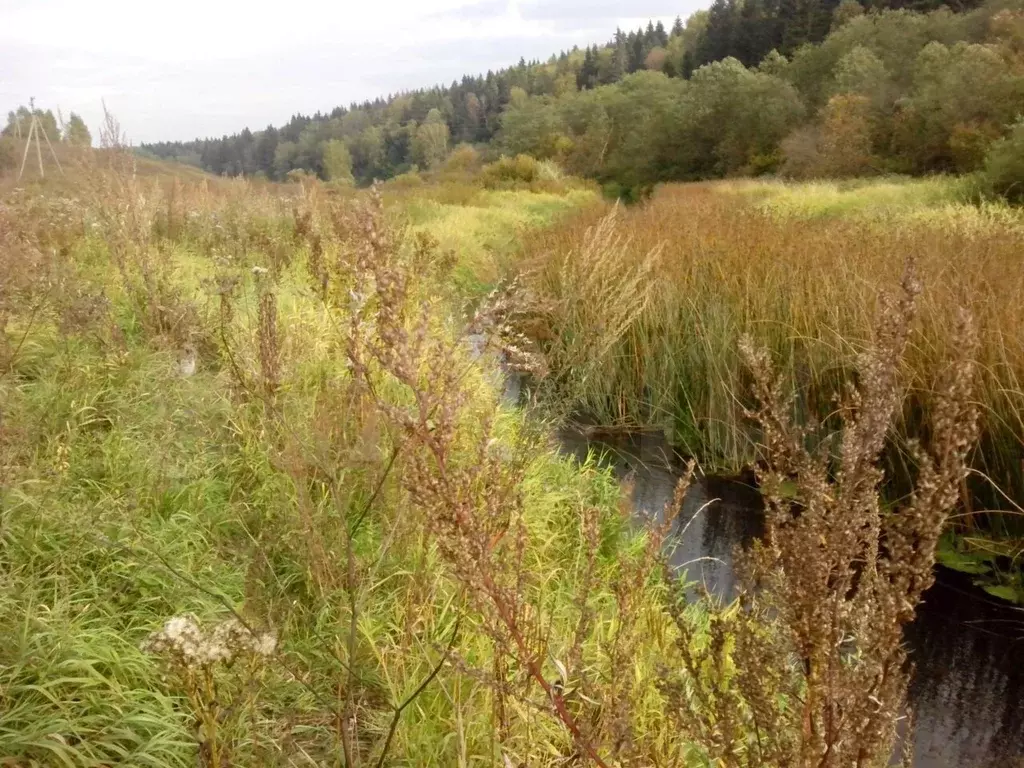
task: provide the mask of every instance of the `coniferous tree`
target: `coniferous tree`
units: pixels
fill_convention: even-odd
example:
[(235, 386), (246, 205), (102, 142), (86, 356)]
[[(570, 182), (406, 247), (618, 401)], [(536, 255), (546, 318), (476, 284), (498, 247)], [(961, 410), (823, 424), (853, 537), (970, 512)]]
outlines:
[(266, 129), (259, 134), (254, 146), (254, 163), (258, 171), (272, 178), (274, 171), (274, 160), (278, 142), (278, 130), (270, 124)]
[(654, 45), (657, 46), (663, 47), (667, 46), (669, 40), (669, 36), (665, 29), (664, 24), (659, 20), (655, 26), (654, 31)]
[(629, 47), (628, 72), (633, 73), (643, 68), (646, 55), (643, 30), (631, 35)]
[(788, 55), (805, 43), (810, 42), (811, 34), (810, 14), (808, 8), (809, 0), (780, 0), (779, 14), (780, 24), (782, 31), (779, 49), (783, 54)]
[(579, 90), (587, 90), (596, 87), (598, 75), (597, 67), (596, 54), (589, 46), (585, 53), (583, 64), (577, 76), (577, 86)]
[(714, 0), (708, 12), (708, 24), (700, 40), (695, 53), (696, 64), (701, 65), (724, 59), (735, 54), (737, 33), (740, 22), (740, 6), (738, 0)]
[(695, 58), (694, 54), (688, 50), (684, 54), (682, 60), (680, 76), (685, 79), (689, 80), (696, 67)]

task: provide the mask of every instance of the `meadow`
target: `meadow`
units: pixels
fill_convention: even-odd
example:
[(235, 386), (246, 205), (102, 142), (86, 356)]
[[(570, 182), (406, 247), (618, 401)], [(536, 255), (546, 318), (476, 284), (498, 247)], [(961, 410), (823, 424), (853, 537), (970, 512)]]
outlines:
[[(460, 338), (468, 321), (455, 273), (478, 268), (480, 248), (499, 258), (522, 227), (594, 198), (582, 189), (559, 196), (478, 188), (472, 205), (446, 205), (425, 198), (410, 206), (313, 184), (276, 185), (136, 173), (134, 159), (114, 151), (89, 160), (66, 179), (5, 188), (3, 204), (4, 283), (2, 594), (0, 754), (17, 765), (153, 765), (314, 765), (466, 765), (479, 760), (538, 764), (583, 743), (600, 750), (612, 728), (638, 733), (630, 749), (663, 750), (674, 741), (654, 681), (671, 620), (652, 593), (653, 550), (646, 537), (630, 530), (616, 481), (592, 463), (581, 467), (558, 454), (542, 426), (502, 407), (493, 355), (476, 361)], [(630, 705), (601, 714), (579, 699), (548, 718), (536, 701), (567, 684), (567, 666), (577, 686), (602, 701), (612, 693)], [(453, 253), (459, 238), (471, 237), (477, 252)], [(641, 627), (662, 641), (637, 647)]]
[[(979, 301), (1014, 294), (999, 264), (1020, 252), (1006, 226), (983, 219), (941, 230), (765, 211), (779, 191), (707, 186), (666, 187), (647, 205), (610, 211), (589, 185), (572, 181), (491, 185), (486, 174), (358, 191), (306, 179), (289, 185), (139, 172), (133, 156), (116, 148), (84, 155), (64, 180), (2, 187), (0, 328), (0, 574), (0, 753), (11, 765), (505, 765), (841, 765), (855, 753), (887, 761), (906, 692), (900, 629), (928, 583), (941, 524), (956, 502), (973, 424), (971, 332), (948, 317), (952, 299), (975, 291), (987, 405), (1009, 418), (1017, 389), (1001, 377), (1016, 360), (1010, 323), (1018, 307)], [(687, 482), (661, 524), (636, 525), (618, 483), (591, 458), (581, 465), (559, 453), (551, 435), (554, 417), (572, 408), (593, 410), (612, 425), (667, 425), (682, 447), (725, 467), (758, 458), (777, 549), (764, 548), (749, 564), (751, 578), (770, 586), (740, 606), (684, 600), (680, 578), (663, 567), (661, 553)], [(933, 426), (906, 515), (887, 514), (873, 467), (902, 400), (902, 372), (953, 372), (919, 414)], [(861, 410), (838, 408), (834, 426), (846, 425), (840, 477), (792, 441), (800, 430), (772, 385), (773, 365), (818, 387), (858, 369)], [(534, 394), (527, 409), (502, 404), (500, 360), (532, 373)], [(924, 289), (918, 330), (910, 337), (914, 286), (900, 280), (903, 248), (917, 255)], [(865, 661), (844, 664), (839, 642), (854, 626)], [(762, 438), (737, 425), (740, 399), (755, 411)], [(867, 555), (881, 576), (848, 590)], [(901, 304), (878, 302), (880, 289), (903, 291)], [(797, 498), (811, 511), (792, 521), (789, 509)], [(1009, 456), (1014, 427), (997, 436)], [(757, 343), (739, 345), (743, 329), (756, 331)], [(486, 338), (482, 356), (466, 335)]]
[[(979, 335), (981, 438), (957, 523), (978, 555), (1013, 569), (1024, 549), (1016, 519), (1024, 493), (1024, 341), (1021, 336), (1024, 283), (1024, 217), (1008, 205), (972, 203), (969, 179), (941, 178), (917, 180), (895, 179), (800, 183), (748, 180), (661, 186), (647, 205), (631, 207), (600, 205), (558, 226), (534, 233), (524, 251), (526, 282), (539, 304), (549, 308), (547, 350), (553, 374), (548, 384), (600, 422), (625, 428), (652, 426), (666, 430), (686, 454), (697, 457), (709, 471), (736, 471), (759, 460), (760, 435), (748, 419), (750, 380), (738, 344), (746, 334), (769, 346), (784, 374), (784, 391), (793, 398), (799, 421), (810, 428), (809, 441), (828, 450), (836, 440), (835, 399), (852, 380), (859, 355), (872, 344), (879, 295), (897, 284), (910, 262), (923, 288), (901, 378), (905, 398), (900, 427), (891, 439), (887, 457), (895, 498), (906, 493), (913, 470), (909, 441), (929, 439), (926, 427), (937, 381), (954, 346), (959, 308), (965, 308), (976, 321)], [(590, 272), (596, 253), (601, 267)]]

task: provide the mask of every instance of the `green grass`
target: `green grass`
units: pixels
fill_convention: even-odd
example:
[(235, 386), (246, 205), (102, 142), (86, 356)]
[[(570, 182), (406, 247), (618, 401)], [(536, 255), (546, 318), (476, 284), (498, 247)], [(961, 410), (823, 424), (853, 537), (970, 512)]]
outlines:
[(498, 191), (478, 190), (464, 203), (442, 203), (425, 194), (408, 201), (403, 207), (414, 231), (426, 232), (436, 240), (440, 249), (456, 254), (458, 265), (456, 275), (460, 290), (469, 295), (480, 295), (487, 292), (503, 274), (510, 259), (519, 249), (522, 236), (528, 229), (547, 226), (571, 211), (595, 203), (598, 199), (595, 192), (585, 189), (573, 189), (564, 194), (510, 190)]
[[(913, 217), (941, 212), (945, 214), (975, 212), (982, 210), (973, 204), (974, 182), (968, 177), (938, 176), (930, 178), (884, 177), (877, 179), (856, 179), (843, 181), (791, 182), (754, 180), (722, 183), (719, 187), (724, 191), (733, 192), (751, 200), (762, 210), (777, 215), (801, 218), (830, 217), (866, 217), (870, 218)], [(990, 206), (986, 210), (1010, 210), (1005, 206)]]
[[(138, 644), (170, 617), (191, 612), (206, 624), (224, 619), (228, 605), (280, 632), (282, 661), (260, 669), (232, 727), (238, 765), (336, 765), (340, 748), (330, 713), (309, 686), (330, 697), (348, 678), (338, 659), (348, 628), (341, 521), (365, 503), (394, 439), (377, 420), (347, 399), (342, 323), (315, 299), (306, 270), (307, 249), (290, 240), (286, 199), (276, 220), (250, 190), (236, 189), (234, 213), (191, 219), (190, 230), (161, 246), (155, 268), (180, 302), (192, 305), (191, 329), (200, 350), (198, 371), (187, 379), (176, 372), (180, 341), (148, 332), (98, 233), (73, 241), (68, 249), (73, 284), (108, 295), (110, 315), (70, 331), (59, 331), (60, 298), (40, 314), (18, 313), (7, 329), (8, 339), (21, 340), (11, 370), (0, 378), (0, 405), (5, 433), (0, 444), (0, 622), (9, 629), (0, 636), (0, 755), (27, 765), (195, 766), (197, 748), (194, 715), (180, 688)], [(403, 700), (430, 672), (459, 615), (463, 626), (455, 649), (462, 664), (488, 675), (496, 664), (494, 643), (419, 521), (400, 482), (400, 464), (354, 543), (363, 578), (355, 657), (347, 659), (361, 669), (361, 731), (368, 747), (388, 728), (388, 703)], [(608, 471), (565, 458), (547, 440), (531, 440), (521, 491), (526, 529), (529, 600), (543, 618), (553, 656), (564, 658), (580, 616), (577, 600), (588, 551), (579, 526), (587, 510), (600, 510), (602, 546), (590, 599), (596, 619), (583, 656), (602, 678), (602, 649), (618, 632), (614, 585), (619, 569), (642, 549), (643, 537), (629, 533), (620, 506), (620, 487)], [(448, 665), (401, 718), (389, 765), (442, 766), (500, 761), (503, 753), (539, 765), (570, 749), (564, 728), (524, 710), (513, 712), (500, 749), (496, 746), (493, 689)], [(592, 201), (592, 193), (482, 192), (469, 206), (414, 199), (403, 204), (413, 230), (428, 231), (456, 254), (463, 275), (483, 264), (494, 271), (477, 283), (417, 284), (417, 297), (431, 296), (431, 321), (441, 336), (458, 335), (455, 307), (499, 273), (497, 262), (517, 249), (517, 236)], [(228, 274), (239, 278), (229, 325), (232, 364), (258, 382), (257, 299), (262, 286), (250, 267), (272, 265), (280, 241), (290, 248), (275, 277), (281, 344), (283, 431), (273, 428), (260, 402), (241, 396), (223, 351), (211, 279)], [(630, 661), (637, 688), (632, 717), (652, 743), (670, 735), (655, 682), (662, 654), (650, 643)], [(315, 495), (316, 483), (291, 467), (292, 456), (334, 450), (341, 500)], [(469, 423), (496, 398), (490, 364), (467, 362)], [(494, 426), (496, 443), (512, 449), (537, 428), (518, 411), (501, 411)], [(225, 701), (248, 690), (244, 669), (218, 672)], [(649, 599), (639, 614), (652, 628), (665, 625), (656, 600)], [(397, 405), (408, 396), (391, 383), (381, 390)], [(281, 232), (257, 243), (242, 240), (249, 231)], [(546, 658), (546, 675), (558, 674)]]
[(48, 764), (187, 765), (191, 737), (180, 706), (163, 692), (156, 669), (136, 646), (154, 624), (186, 605), (206, 613), (212, 606), (163, 573), (123, 551), (120, 546), (144, 542), (196, 577), (239, 595), (242, 578), (236, 567), (216, 556), (215, 541), (226, 542), (236, 528), (227, 499), (224, 400), (200, 381), (177, 379), (166, 355), (133, 348), (112, 359), (86, 343), (61, 343), (51, 334), (35, 337), (31, 368), (19, 369), (1, 385), (7, 426), (22, 437), (18, 445), (21, 471), (8, 481), (3, 495), (4, 589), (0, 604), (0, 619), (9, 630), (0, 643), (5, 678), (2, 690), (8, 704), (0, 715), (0, 751), (9, 756), (34, 756)]

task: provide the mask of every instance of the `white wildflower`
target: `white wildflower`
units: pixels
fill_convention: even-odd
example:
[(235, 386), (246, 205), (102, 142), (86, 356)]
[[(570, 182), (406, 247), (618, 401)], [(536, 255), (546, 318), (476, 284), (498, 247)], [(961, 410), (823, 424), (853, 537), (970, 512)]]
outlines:
[(275, 632), (269, 631), (252, 637), (250, 645), (253, 652), (264, 657), (270, 657), (275, 653), (277, 645), (277, 636)]
[(187, 666), (195, 666), (198, 662), (205, 639), (195, 617), (189, 613), (170, 618), (162, 629), (149, 635), (147, 639), (140, 646), (143, 651), (156, 655), (166, 656), (182, 662)]
[(209, 632), (202, 629), (193, 615), (185, 614), (169, 619), (162, 629), (149, 635), (139, 647), (145, 652), (164, 657), (169, 662), (190, 668), (209, 667), (219, 663), (229, 664), (241, 653), (252, 653), (263, 656), (271, 656), (276, 648), (276, 634), (269, 632), (258, 634), (252, 633), (239, 619), (232, 617), (218, 624)]
[(195, 346), (190, 343), (186, 343), (183, 347), (178, 360), (178, 371), (181, 376), (186, 378), (191, 376), (196, 372), (197, 358), (197, 354)]

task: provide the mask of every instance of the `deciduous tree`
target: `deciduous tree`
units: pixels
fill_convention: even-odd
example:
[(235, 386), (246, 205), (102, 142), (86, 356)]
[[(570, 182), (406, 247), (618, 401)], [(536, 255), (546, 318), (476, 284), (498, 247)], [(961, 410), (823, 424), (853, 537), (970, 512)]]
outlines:
[(63, 139), (71, 145), (87, 147), (92, 145), (92, 141), (91, 133), (82, 118), (77, 114), (72, 112), (65, 127)]

